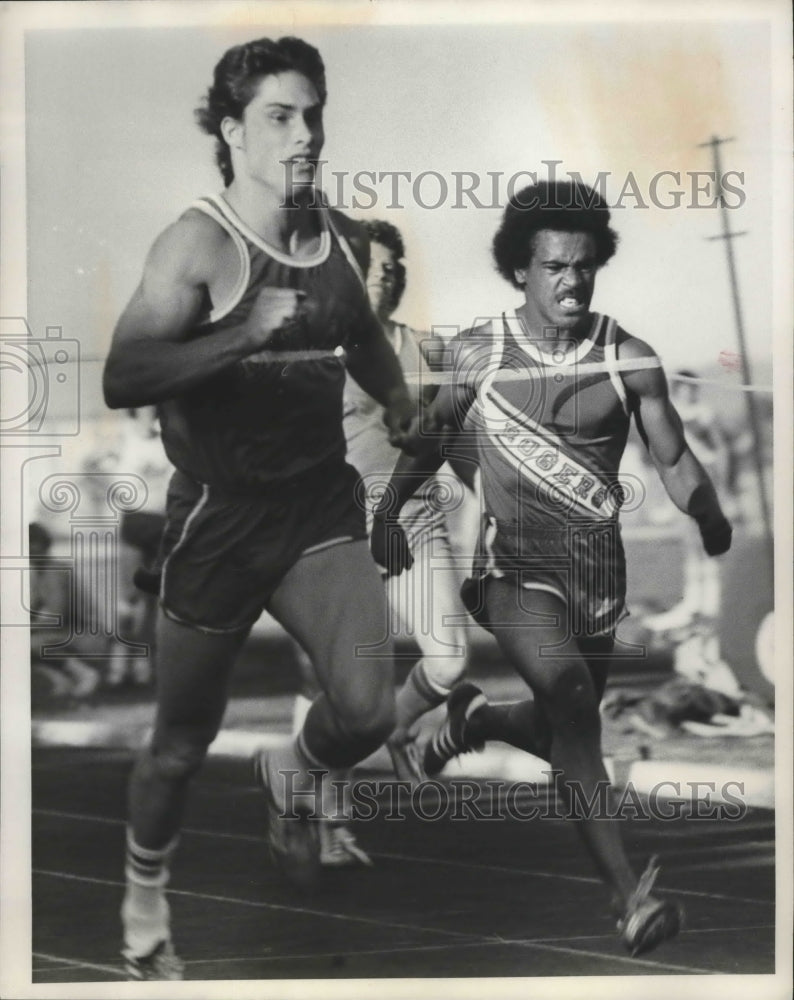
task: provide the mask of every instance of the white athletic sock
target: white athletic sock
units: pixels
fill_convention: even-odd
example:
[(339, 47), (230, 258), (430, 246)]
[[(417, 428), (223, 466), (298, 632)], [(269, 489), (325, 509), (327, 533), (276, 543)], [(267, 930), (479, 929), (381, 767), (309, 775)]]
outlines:
[(302, 806), (325, 817), (341, 820), (348, 815), (350, 773), (348, 769), (329, 766), (311, 754), (307, 748), (301, 731), (291, 743), (269, 753), (271, 788), (276, 802), (284, 808), (287, 804), (286, 800), (290, 793), (295, 795), (294, 806)]
[(350, 818), (351, 807), (350, 802), (350, 789), (352, 769), (346, 768), (332, 767), (326, 764), (313, 755), (307, 748), (302, 729), (295, 741), (297, 755), (306, 762), (310, 769), (323, 771), (321, 782), (321, 808), (323, 817), (338, 822), (343, 822)]
[(292, 735), (296, 737), (302, 728), (309, 710), (312, 704), (312, 699), (309, 698), (302, 694), (298, 694), (295, 698), (293, 709), (292, 724)]
[(170, 940), (170, 910), (162, 888), (156, 889), (150, 888), (145, 894), (140, 887), (130, 882), (127, 887), (121, 910), (121, 914), (124, 936), (124, 950), (127, 955), (140, 957), (149, 955), (161, 941)]
[(170, 938), (170, 914), (165, 892), (165, 887), (170, 877), (169, 862), (179, 840), (175, 837), (165, 848), (158, 850), (142, 848), (135, 842), (132, 830), (128, 826), (125, 873), (126, 879), (126, 889), (121, 911), (125, 950), (132, 955), (140, 956), (149, 954), (159, 942)]
[(407, 732), (420, 717), (443, 702), (449, 694), (449, 690), (432, 683), (427, 676), (423, 661), (421, 658), (414, 666), (396, 696), (396, 731)]

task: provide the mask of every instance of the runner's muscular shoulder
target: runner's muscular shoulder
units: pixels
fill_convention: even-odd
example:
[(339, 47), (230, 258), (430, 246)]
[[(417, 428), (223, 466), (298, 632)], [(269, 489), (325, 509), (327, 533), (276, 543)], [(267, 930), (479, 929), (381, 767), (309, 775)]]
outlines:
[[(657, 367), (641, 368), (634, 370), (628, 369), (621, 373), (626, 390), (637, 400), (644, 398), (666, 399), (668, 395), (667, 380), (660, 362)], [(656, 352), (648, 343), (627, 333), (623, 328), (618, 328), (616, 339), (618, 360), (628, 362), (633, 360), (658, 359)]]
[(157, 237), (147, 256), (141, 281), (117, 326), (116, 336), (121, 339), (141, 337), (178, 341), (185, 339), (206, 306), (208, 291), (222, 266), (225, 257), (233, 247), (230, 235), (212, 219), (195, 209), (189, 209)]
[[(663, 368), (660, 364), (656, 367), (624, 371), (622, 376), (629, 395), (630, 403), (640, 435), (650, 449), (653, 456), (664, 466), (672, 466), (680, 457), (686, 446), (681, 420), (670, 399), (667, 381)], [(656, 353), (647, 343), (618, 330), (618, 360), (640, 360), (657, 357)]]

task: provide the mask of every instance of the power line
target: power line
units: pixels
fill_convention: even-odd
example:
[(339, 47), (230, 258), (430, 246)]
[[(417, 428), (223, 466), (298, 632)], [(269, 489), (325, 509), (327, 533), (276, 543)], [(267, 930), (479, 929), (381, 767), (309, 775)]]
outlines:
[[(720, 145), (734, 141), (732, 137), (713, 136), (709, 141), (699, 144), (699, 148), (711, 147), (713, 153), (714, 167), (719, 193), (719, 202), (722, 230), (720, 234), (709, 239), (722, 239), (725, 243), (733, 308), (743, 379), (745, 386), (753, 385), (747, 349), (743, 317), (732, 241), (746, 232), (731, 232), (724, 191), (720, 152)], [(746, 391), (748, 414), (754, 442), (753, 454), (766, 541), (773, 556), (773, 537), (771, 516), (764, 475), (760, 421), (754, 394)]]

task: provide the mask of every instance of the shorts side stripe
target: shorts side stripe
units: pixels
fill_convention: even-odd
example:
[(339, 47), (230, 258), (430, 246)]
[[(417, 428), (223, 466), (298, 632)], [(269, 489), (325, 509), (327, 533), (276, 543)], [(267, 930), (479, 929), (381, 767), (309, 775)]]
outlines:
[(316, 545), (310, 547), (302, 551), (299, 558), (316, 553), (335, 546), (342, 544), (350, 543), (357, 540), (365, 540), (354, 538), (351, 534), (330, 539)]
[(174, 553), (178, 551), (185, 541), (191, 525), (209, 500), (209, 484), (202, 484), (202, 494), (197, 500), (195, 505), (186, 519), (181, 533), (179, 539), (164, 560), (162, 570), (160, 595), (162, 600), (165, 594), (166, 576), (169, 562)]
[(482, 537), (482, 547), (487, 557), (487, 561), (482, 573), (482, 577), (491, 576), (496, 579), (503, 578), (504, 574), (497, 566), (493, 546), (497, 536), (498, 529), (495, 519), (489, 515), (484, 526)]
[(553, 585), (540, 582), (526, 581), (521, 584), (523, 590), (536, 590), (550, 593), (559, 598), (563, 603), (567, 605), (567, 599), (560, 589), (553, 586)]
[(251, 629), (256, 622), (247, 622), (237, 625), (222, 628), (202, 625), (182, 618), (170, 609), (164, 603), (161, 605), (163, 614), (169, 619), (177, 623), (193, 629), (199, 632), (210, 635), (220, 635), (235, 634), (247, 629)]

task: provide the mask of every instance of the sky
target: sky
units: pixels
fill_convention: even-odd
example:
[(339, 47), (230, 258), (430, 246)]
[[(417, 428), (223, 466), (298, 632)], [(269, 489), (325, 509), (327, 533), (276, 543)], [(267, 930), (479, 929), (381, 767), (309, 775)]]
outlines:
[[(82, 413), (100, 413), (99, 376), (115, 321), (140, 277), (144, 257), (155, 236), (198, 195), (221, 189), (210, 140), (194, 123), (193, 112), (210, 82), (213, 67), (228, 46), (262, 35), (298, 34), (319, 48), (326, 63), (329, 92), (323, 174), (329, 199), (357, 218), (385, 217), (402, 229), (409, 281), (398, 317), (421, 329), (439, 326), (447, 333), (518, 304), (516, 292), (495, 273), (489, 248), (514, 177), (526, 171), (542, 177), (576, 172), (592, 184), (602, 178), (621, 242), (617, 256), (600, 275), (593, 307), (616, 317), (626, 329), (652, 344), (667, 364), (736, 382), (738, 377), (720, 366), (721, 351), (738, 352), (724, 241), (711, 180), (712, 149), (700, 146), (714, 135), (733, 139), (719, 148), (730, 194), (729, 226), (741, 235), (734, 242), (748, 352), (763, 382), (768, 380), (774, 330), (770, 176), (777, 151), (772, 146), (769, 24), (746, 16), (754, 7), (745, 4), (742, 20), (648, 16), (626, 20), (557, 20), (517, 7), (507, 22), (400, 24), (264, 24), (246, 19), (244, 26), (111, 26), (107, 23), (28, 31), (25, 42), (27, 213), (27, 316), (35, 336), (54, 325), (80, 344)], [(479, 202), (457, 191), (464, 178)]]

